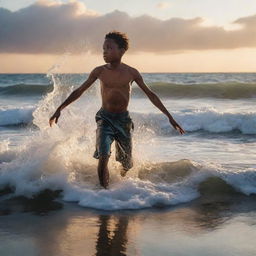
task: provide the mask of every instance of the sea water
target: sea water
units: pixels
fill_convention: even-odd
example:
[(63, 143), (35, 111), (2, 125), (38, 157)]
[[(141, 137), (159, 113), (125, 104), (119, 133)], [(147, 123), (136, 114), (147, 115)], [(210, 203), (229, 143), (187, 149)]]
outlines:
[[(97, 81), (76, 101), (65, 108), (62, 112), (57, 125), (49, 126), (49, 118), (72, 91), (81, 85), (89, 74), (65, 74), (51, 72), (47, 74), (0, 74), (0, 189), (11, 187), (13, 191), (12, 197), (20, 195), (30, 197), (45, 189), (62, 190), (61, 199), (66, 202), (75, 202), (81, 206), (104, 210), (139, 209), (160, 206), (178, 205), (200, 197), (200, 185), (214, 176), (236, 191), (248, 196), (256, 193), (256, 111), (255, 107), (256, 91), (256, 73), (142, 73), (144, 81), (159, 97), (178, 123), (186, 130), (186, 134), (181, 136), (173, 129), (166, 116), (157, 109), (138, 86), (133, 82), (129, 111), (135, 125), (133, 136), (133, 148), (134, 166), (123, 179), (120, 175), (120, 164), (116, 162), (114, 144), (112, 146), (112, 153), (109, 164), (110, 174), (110, 186), (108, 190), (102, 189), (99, 185), (97, 173), (97, 160), (92, 157), (95, 149), (95, 114), (101, 106), (100, 85)], [(224, 184), (220, 182), (216, 186), (216, 192)]]

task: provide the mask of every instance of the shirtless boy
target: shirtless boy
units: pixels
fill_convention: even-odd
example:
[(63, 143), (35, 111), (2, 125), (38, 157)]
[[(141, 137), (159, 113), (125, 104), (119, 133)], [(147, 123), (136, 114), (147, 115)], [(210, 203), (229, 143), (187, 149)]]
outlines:
[(141, 75), (137, 70), (121, 62), (121, 58), (128, 48), (128, 39), (126, 35), (117, 31), (113, 31), (105, 35), (105, 40), (103, 46), (103, 57), (106, 64), (97, 67), (93, 69), (88, 78), (80, 87), (73, 91), (67, 99), (58, 107), (56, 111), (49, 120), (50, 127), (53, 122), (57, 123), (62, 110), (68, 105), (79, 98), (95, 81), (96, 79), (100, 80), (101, 87), (102, 105), (100, 109), (96, 114), (95, 118), (97, 123), (96, 138), (96, 149), (93, 156), (98, 160), (98, 175), (101, 186), (107, 189), (109, 182), (109, 177), (108, 162), (111, 152), (111, 144), (115, 139), (116, 153), (116, 160), (121, 162), (123, 168), (121, 172), (121, 176), (125, 176), (126, 172), (133, 166), (132, 155), (132, 133), (134, 126), (127, 109), (130, 98), (132, 82), (136, 82), (137, 84), (144, 92), (153, 104), (166, 115), (171, 125), (182, 134), (186, 133), (173, 118), (167, 110), (157, 95), (145, 84)]

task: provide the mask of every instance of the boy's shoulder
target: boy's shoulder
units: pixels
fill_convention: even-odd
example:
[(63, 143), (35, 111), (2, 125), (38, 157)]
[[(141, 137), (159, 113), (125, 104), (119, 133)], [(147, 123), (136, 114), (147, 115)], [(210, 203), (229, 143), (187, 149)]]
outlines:
[(95, 72), (100, 72), (104, 69), (105, 65), (101, 65), (96, 67), (92, 70)]
[(91, 71), (91, 75), (96, 76), (94, 77), (99, 77), (99, 76), (103, 70), (105, 65), (101, 65), (96, 67)]
[(124, 63), (122, 63), (124, 66), (131, 74), (136, 75), (140, 72), (135, 68)]

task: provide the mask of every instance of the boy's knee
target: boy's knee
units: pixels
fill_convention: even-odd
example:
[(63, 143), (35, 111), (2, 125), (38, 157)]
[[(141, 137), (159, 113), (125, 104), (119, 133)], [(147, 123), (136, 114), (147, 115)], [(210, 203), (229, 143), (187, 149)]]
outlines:
[(109, 157), (109, 155), (103, 155), (99, 157), (98, 166), (98, 168), (103, 168), (103, 169), (107, 168)]
[(109, 160), (110, 155), (100, 155), (98, 159), (100, 159), (98, 160), (102, 162), (103, 161), (104, 162)]

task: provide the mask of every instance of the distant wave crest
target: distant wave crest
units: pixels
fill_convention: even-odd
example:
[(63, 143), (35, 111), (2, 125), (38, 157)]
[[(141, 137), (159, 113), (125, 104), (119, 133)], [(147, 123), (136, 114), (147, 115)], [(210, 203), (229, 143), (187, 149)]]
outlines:
[[(236, 83), (232, 82), (224, 83), (202, 84), (184, 84), (164, 83), (158, 82), (156, 83), (150, 83), (148, 84), (151, 89), (163, 97), (170, 97), (175, 98), (179, 97), (190, 98), (206, 98), (208, 97), (213, 98), (236, 99), (248, 98), (252, 98), (256, 97), (256, 83)], [(135, 94), (138, 93), (141, 95), (141, 90), (135, 87)]]
[(0, 95), (21, 95), (25, 96), (36, 95), (40, 95), (45, 94), (53, 90), (53, 85), (51, 84), (46, 85), (34, 84), (25, 84), (19, 83), (21, 84), (17, 84), (4, 87), (0, 87)]

